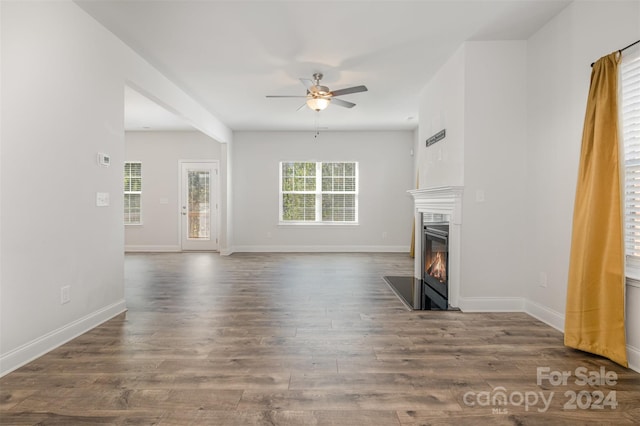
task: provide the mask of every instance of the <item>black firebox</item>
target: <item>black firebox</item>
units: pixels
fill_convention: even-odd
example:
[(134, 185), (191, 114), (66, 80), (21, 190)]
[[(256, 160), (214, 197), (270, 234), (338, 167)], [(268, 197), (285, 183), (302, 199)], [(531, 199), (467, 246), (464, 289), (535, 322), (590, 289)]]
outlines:
[(448, 310), (448, 280), (449, 268), (448, 261), (449, 223), (430, 223), (424, 225), (423, 240), (423, 292), (422, 309), (429, 310)]

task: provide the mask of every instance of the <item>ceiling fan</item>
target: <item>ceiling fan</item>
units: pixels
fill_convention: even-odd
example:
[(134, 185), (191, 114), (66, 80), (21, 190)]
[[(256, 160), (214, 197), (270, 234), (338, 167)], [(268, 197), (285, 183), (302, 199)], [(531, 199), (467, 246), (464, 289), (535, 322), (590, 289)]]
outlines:
[[(320, 81), (323, 77), (323, 73), (313, 73), (313, 80), (305, 79), (301, 78), (300, 80), (306, 88), (307, 92), (305, 96), (285, 95), (267, 95), (266, 98), (306, 98), (306, 105), (311, 109), (317, 111), (324, 110), (331, 103), (348, 108), (353, 108), (356, 104), (351, 102), (335, 98), (339, 96), (367, 91), (367, 87), (363, 85), (357, 86), (331, 91), (328, 87), (320, 85)], [(300, 108), (305, 105), (303, 104)]]

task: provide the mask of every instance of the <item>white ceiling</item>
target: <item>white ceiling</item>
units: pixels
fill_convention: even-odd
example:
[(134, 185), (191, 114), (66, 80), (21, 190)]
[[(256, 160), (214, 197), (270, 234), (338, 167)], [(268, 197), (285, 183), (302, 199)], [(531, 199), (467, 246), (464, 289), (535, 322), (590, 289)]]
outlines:
[[(419, 92), (444, 62), (466, 40), (525, 40), (571, 2), (566, 0), (450, 1), (358, 1), (203, 1), (77, 0), (78, 4), (231, 128), (235, 130), (313, 130), (318, 114), (319, 125), (334, 130), (381, 130), (412, 129), (417, 126)], [(358, 105), (350, 110), (332, 104), (324, 111), (316, 113), (307, 108), (298, 109), (304, 99), (266, 99), (265, 95), (305, 95), (305, 89), (298, 78), (310, 78), (315, 71), (324, 73), (323, 84), (335, 90), (364, 83), (370, 91), (341, 97)], [(149, 127), (153, 130), (175, 126), (180, 127), (180, 122), (169, 125), (167, 117), (153, 118), (161, 111), (142, 113), (145, 98), (133, 92), (127, 95), (127, 126)], [(137, 111), (138, 117), (132, 118), (133, 111)]]

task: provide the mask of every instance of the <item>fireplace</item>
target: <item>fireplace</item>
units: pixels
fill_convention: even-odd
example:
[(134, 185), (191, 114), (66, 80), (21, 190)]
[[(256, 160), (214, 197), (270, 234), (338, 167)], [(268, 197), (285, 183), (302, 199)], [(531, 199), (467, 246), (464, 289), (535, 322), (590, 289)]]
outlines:
[[(414, 299), (413, 309), (431, 309), (434, 300), (439, 302), (446, 309), (455, 309), (459, 308), (460, 284), (462, 213), (462, 196), (465, 189), (461, 186), (441, 186), (407, 191), (414, 198), (414, 220), (416, 232), (415, 245), (414, 279), (414, 292), (422, 297)], [(425, 267), (424, 246), (426, 245), (424, 229), (425, 225), (432, 227), (439, 224), (448, 226), (446, 238), (447, 251), (446, 262), (446, 294), (436, 291), (433, 286), (424, 284)], [(425, 295), (430, 296), (427, 302)]]
[(448, 296), (449, 292), (448, 288), (449, 264), (449, 226), (448, 222), (441, 222), (439, 223), (428, 223), (424, 224), (423, 231), (422, 258), (423, 268), (422, 309), (429, 310), (448, 310)]

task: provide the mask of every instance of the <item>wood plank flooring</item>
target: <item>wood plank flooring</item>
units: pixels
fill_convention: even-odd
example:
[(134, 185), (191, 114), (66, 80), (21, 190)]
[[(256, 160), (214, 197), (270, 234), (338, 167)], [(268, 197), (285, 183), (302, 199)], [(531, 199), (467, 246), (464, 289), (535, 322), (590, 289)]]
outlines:
[[(381, 277), (388, 275), (412, 275), (414, 261), (405, 254), (235, 254), (225, 258), (212, 253), (127, 254), (125, 268), (128, 311), (14, 372), (0, 379), (0, 424), (86, 425), (104, 424), (125, 425), (475, 425), (510, 425), (640, 424), (640, 375), (602, 358), (563, 347), (562, 334), (523, 313), (472, 313), (406, 310)], [(617, 374), (617, 384), (576, 385), (575, 370), (580, 367), (590, 372), (603, 370)], [(572, 373), (566, 385), (554, 386), (547, 380), (537, 383), (537, 367)], [(598, 410), (596, 401), (609, 394), (609, 404)], [(576, 409), (571, 409), (571, 391), (576, 393)], [(501, 391), (507, 398), (504, 405), (498, 397)], [(540, 398), (550, 401), (547, 409)]]

